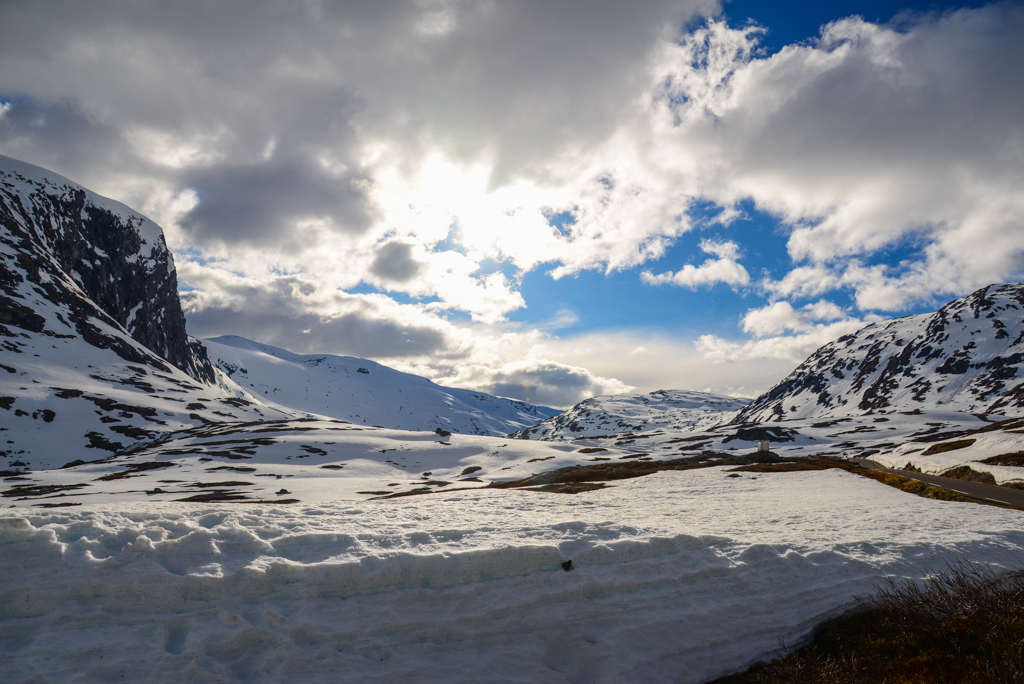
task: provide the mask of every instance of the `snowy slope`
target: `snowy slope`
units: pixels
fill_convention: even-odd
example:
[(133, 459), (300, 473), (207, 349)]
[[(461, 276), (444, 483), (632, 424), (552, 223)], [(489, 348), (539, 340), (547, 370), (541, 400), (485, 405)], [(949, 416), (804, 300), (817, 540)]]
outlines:
[(570, 409), (535, 426), (524, 429), (510, 436), (521, 439), (538, 439), (548, 441), (562, 441), (594, 436), (646, 432), (657, 430), (677, 432), (698, 431), (729, 420), (734, 417), (734, 413), (746, 406), (749, 400), (686, 390), (660, 390), (643, 395), (625, 394), (600, 396), (585, 400)]
[(434, 430), (438, 428), (452, 432), (501, 436), (537, 423), (556, 414), (557, 410), (468, 390), (442, 387), (422, 377), (397, 371), (372, 361), (352, 357), (329, 355), (301, 355), (236, 336), (224, 336), (203, 341), (213, 363), (241, 386), (266, 399), (290, 408), (362, 424), (404, 430)]
[(1013, 415), (1024, 415), (1024, 284), (991, 285), (963, 298), (952, 301), (933, 314), (921, 314), (873, 324), (820, 348), (779, 384), (749, 404), (736, 418), (736, 422), (757, 422), (814, 417), (827, 417), (920, 410), (946, 410)]
[(272, 407), (247, 393), (210, 365), (202, 345), (186, 336), (172, 259), (158, 226), (120, 204), (98, 196), (55, 174), (0, 156), (0, 459), (0, 467), (54, 468), (72, 460), (92, 460), (163, 433), (212, 422), (261, 420), (304, 417), (305, 413)]

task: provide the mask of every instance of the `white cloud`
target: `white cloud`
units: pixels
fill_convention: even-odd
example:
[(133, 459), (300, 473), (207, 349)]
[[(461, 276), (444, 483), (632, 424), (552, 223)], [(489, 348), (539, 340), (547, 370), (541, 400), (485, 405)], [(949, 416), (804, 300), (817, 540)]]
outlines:
[(750, 276), (744, 267), (736, 260), (739, 254), (739, 247), (735, 242), (729, 241), (717, 242), (709, 240), (702, 240), (700, 246), (703, 251), (719, 258), (709, 259), (699, 266), (688, 264), (678, 271), (655, 274), (645, 270), (641, 275), (643, 281), (651, 285), (670, 284), (692, 288), (702, 285), (712, 285), (720, 282), (735, 287), (749, 284)]
[[(744, 331), (751, 333), (758, 337), (773, 335), (787, 331), (798, 332), (809, 332), (815, 328), (815, 321), (834, 321), (838, 319), (851, 320), (843, 310), (833, 303), (823, 299), (795, 310), (789, 302), (779, 301), (763, 308), (749, 310), (743, 318), (742, 326)], [(862, 325), (864, 322), (856, 321)]]
[(707, 359), (716, 364), (727, 362), (731, 363), (765, 359), (776, 359), (797, 363), (801, 362), (820, 347), (846, 334), (854, 332), (862, 327), (865, 323), (851, 320), (815, 327), (809, 332), (792, 335), (780, 335), (742, 342), (729, 341), (713, 335), (701, 335), (695, 344), (698, 351)]
[(778, 301), (762, 308), (749, 310), (744, 317), (742, 323), (743, 330), (753, 335), (755, 339), (741, 342), (729, 341), (713, 335), (702, 335), (695, 344), (699, 352), (714, 363), (745, 361), (757, 359), (778, 359), (800, 362), (820, 347), (871, 322), (878, 320), (878, 316), (852, 317), (835, 303), (825, 300), (820, 300), (800, 308), (795, 308), (787, 301)]

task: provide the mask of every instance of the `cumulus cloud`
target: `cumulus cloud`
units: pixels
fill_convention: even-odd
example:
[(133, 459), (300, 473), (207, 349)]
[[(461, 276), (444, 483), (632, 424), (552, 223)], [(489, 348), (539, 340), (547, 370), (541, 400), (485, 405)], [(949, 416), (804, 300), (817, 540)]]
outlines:
[(820, 347), (843, 335), (856, 331), (868, 323), (877, 320), (878, 316), (852, 317), (835, 303), (825, 300), (820, 300), (800, 308), (795, 308), (787, 301), (778, 301), (765, 307), (749, 310), (742, 319), (743, 330), (753, 335), (755, 339), (742, 342), (729, 341), (713, 335), (702, 335), (695, 343), (697, 350), (705, 357), (715, 363), (745, 361), (757, 359), (777, 359), (800, 362)]
[[(701, 146), (714, 161), (704, 185), (707, 195), (725, 205), (747, 196), (791, 226), (789, 253), (803, 271), (786, 275), (774, 290), (820, 294), (836, 286), (854, 290), (860, 308), (893, 311), (939, 296), (957, 294), (1020, 271), (1024, 237), (1019, 228), (1024, 217), (1024, 159), (1020, 152), (1024, 134), (1018, 123), (1024, 115), (1024, 93), (1012, 85), (1024, 76), (1023, 7), (1006, 4), (944, 14), (913, 17), (899, 30), (849, 18), (828, 25), (814, 44), (788, 47), (767, 59), (750, 56), (753, 37), (717, 24), (699, 31), (666, 51), (664, 66), (668, 84), (656, 102), (675, 125), (671, 138), (692, 151), (693, 135), (707, 136)], [(880, 251), (909, 241), (925, 246), (898, 267), (879, 262)], [(709, 65), (695, 75), (689, 65), (698, 56)]]
[(735, 287), (748, 285), (751, 279), (745, 268), (738, 262), (739, 248), (735, 242), (729, 241), (717, 242), (703, 239), (700, 244), (701, 250), (718, 258), (709, 259), (699, 266), (688, 264), (677, 272), (666, 272), (655, 275), (648, 271), (642, 272), (641, 276), (644, 282), (652, 285), (669, 284), (692, 288), (702, 285), (712, 285), (720, 282)]
[[(778, 218), (791, 263), (754, 284), (739, 255), (746, 239), (701, 242), (708, 259), (670, 272), (640, 274), (647, 283), (697, 288), (721, 283), (772, 298), (741, 321), (747, 340), (702, 336), (696, 349), (716, 360), (801, 358), (807, 348), (872, 316), (958, 295), (991, 281), (1024, 276), (1024, 42), (1024, 7), (1008, 3), (941, 14), (905, 15), (897, 27), (846, 18), (824, 27), (818, 39), (767, 56), (757, 49), (761, 29), (692, 20), (718, 12), (720, 3), (704, 0), (519, 2), (515, 1), (304, 2), (285, 7), (273, 2), (87, 3), (68, 1), (0, 4), (0, 152), (52, 169), (153, 216), (165, 229), (177, 257), (191, 324), (201, 334), (236, 333), (287, 346), (381, 356), (460, 382), (449, 358), (491, 369), (486, 386), (526, 386), (536, 370), (539, 386), (572, 388), (563, 397), (634, 382), (622, 362), (659, 358), (652, 345), (637, 339), (611, 362), (577, 348), (580, 359), (535, 356), (530, 368), (512, 369), (506, 315), (528, 304), (517, 288), (523, 274), (544, 267), (555, 279), (584, 270), (640, 270), (694, 227), (688, 211), (700, 201), (721, 207), (723, 224), (747, 201)], [(544, 344), (552, 355), (561, 344), (538, 328), (518, 332), (517, 345)], [(828, 309), (827, 298), (839, 288), (852, 292), (858, 314)], [(378, 294), (348, 293), (366, 284)], [(653, 353), (629, 355), (642, 345)]]

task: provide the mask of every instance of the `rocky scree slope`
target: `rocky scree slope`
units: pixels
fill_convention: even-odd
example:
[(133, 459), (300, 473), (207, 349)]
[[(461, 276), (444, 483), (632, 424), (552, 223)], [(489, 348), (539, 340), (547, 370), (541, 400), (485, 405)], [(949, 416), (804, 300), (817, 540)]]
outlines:
[(303, 355), (236, 336), (222, 336), (204, 341), (214, 364), (247, 390), (283, 406), (360, 424), (402, 430), (443, 430), (456, 433), (501, 436), (559, 414), (558, 410), (469, 390), (443, 387), (425, 378), (396, 370), (369, 360), (353, 357), (324, 354)]
[(736, 416), (733, 423), (753, 423), (814, 417), (825, 418), (922, 410), (939, 410), (1008, 415), (1024, 415), (1024, 284), (991, 285), (947, 304), (934, 314), (922, 314), (875, 323), (820, 348), (776, 386), (753, 401)]
[(0, 417), (0, 456), (6, 456), (8, 467), (20, 463), (40, 468), (54, 460), (89, 460), (170, 431), (206, 423), (303, 417), (307, 414), (270, 407), (249, 395), (212, 367), (200, 342), (186, 337), (173, 262), (159, 227), (127, 207), (97, 195), (54, 173), (0, 156)]
[(686, 390), (659, 390), (645, 395), (622, 394), (618, 395), (604, 395), (585, 400), (566, 411), (542, 422), (509, 435), (514, 438), (550, 441), (567, 441), (575, 439), (661, 430), (669, 432), (700, 431), (729, 420), (751, 400)]

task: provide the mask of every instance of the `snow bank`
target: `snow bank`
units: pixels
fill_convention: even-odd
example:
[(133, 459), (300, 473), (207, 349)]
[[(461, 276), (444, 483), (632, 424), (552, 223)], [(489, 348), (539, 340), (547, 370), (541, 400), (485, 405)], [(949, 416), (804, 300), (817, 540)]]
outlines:
[(866, 593), (886, 574), (915, 577), (962, 557), (1003, 567), (1018, 566), (1024, 554), (1020, 512), (913, 497), (839, 471), (731, 477), (721, 469), (662, 473), (575, 497), (508, 491), (468, 491), (387, 501), (274, 506), (130, 504), (0, 512), (0, 666), (11, 681), (105, 681), (121, 678), (150, 681), (345, 681), (700, 682), (739, 668), (805, 636), (817, 623)]

